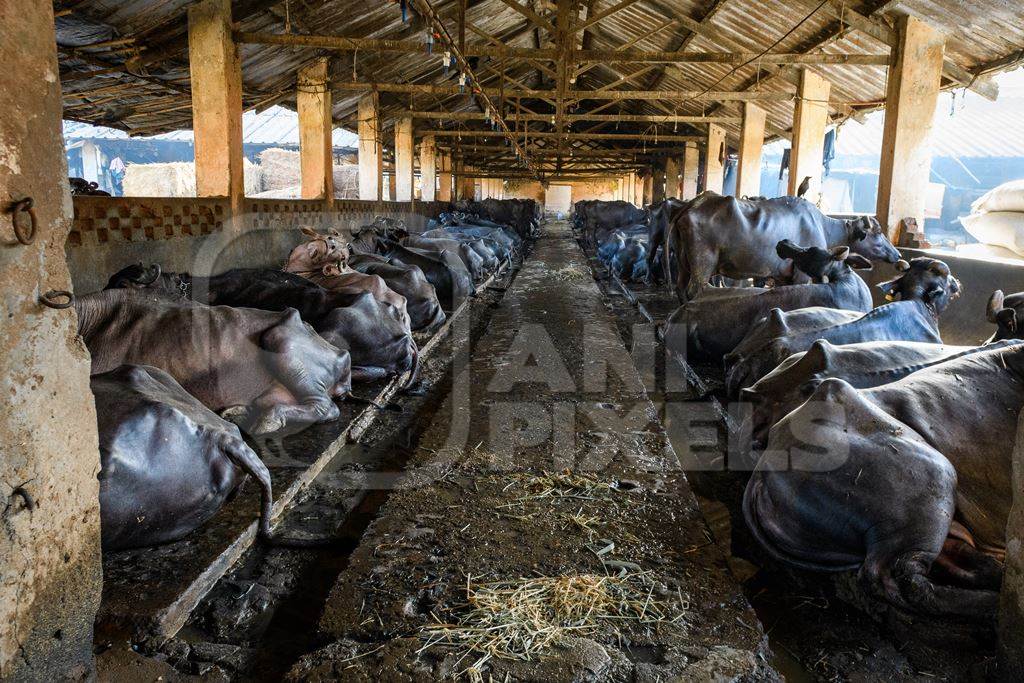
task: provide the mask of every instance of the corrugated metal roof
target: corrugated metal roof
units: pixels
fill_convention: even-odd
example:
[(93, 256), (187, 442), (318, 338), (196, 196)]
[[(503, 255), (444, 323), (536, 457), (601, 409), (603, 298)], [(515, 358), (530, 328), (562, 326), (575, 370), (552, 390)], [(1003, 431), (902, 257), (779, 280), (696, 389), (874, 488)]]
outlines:
[[(863, 32), (847, 29), (815, 0), (639, 0), (586, 30), (591, 49), (611, 50), (627, 44), (638, 49), (678, 49), (685, 39), (690, 51), (739, 51), (884, 53), (888, 46)], [(162, 57), (147, 64), (144, 82), (115, 72), (81, 79), (94, 66), (68, 52), (60, 59), (68, 117), (138, 130), (170, 130), (190, 127), (185, 0), (81, 0), (74, 4), (74, 16), (109, 27), (118, 36), (136, 35), (140, 58)], [(978, 68), (1012, 56), (1024, 48), (1024, 5), (1006, 0), (902, 0), (896, 4), (882, 0), (842, 0), (838, 7), (854, 9), (890, 27), (896, 11), (917, 15), (947, 34), (946, 52), (966, 68)], [(292, 2), (287, 6), (267, 0), (235, 0), (233, 17), (242, 31), (311, 33), (370, 38), (423, 39), (423, 27), (414, 20), (403, 24), (397, 3), (374, 0), (335, 0)], [(665, 90), (746, 89), (793, 93), (797, 69), (765, 67), (756, 62), (736, 69), (722, 64), (682, 64), (665, 69), (634, 64), (603, 64), (585, 73), (574, 87), (582, 90), (597, 89), (644, 67), (644, 76), (618, 89), (650, 89), (653, 82)], [(246, 107), (272, 101), (294, 108), (295, 70), (321, 55), (317, 49), (245, 45), (241, 49)], [(443, 76), (440, 55), (359, 52), (332, 52), (332, 79), (421, 84), (454, 84), (455, 74)], [(466, 43), (487, 44), (477, 30), (511, 46), (550, 48), (552, 37), (500, 0), (468, 0)], [(811, 66), (833, 83), (832, 103), (871, 111), (884, 100), (886, 69), (875, 66)], [(389, 116), (409, 108), (460, 110), (476, 107), (469, 96), (381, 94), (381, 103)], [(699, 114), (713, 111), (736, 115), (739, 103), (661, 103), (629, 101), (606, 108), (606, 112)], [(528, 63), (481, 57), (474, 68), (483, 79), (495, 83), (499, 72), (527, 87), (537, 87), (538, 69)], [(353, 128), (360, 93), (336, 88), (333, 106), (334, 119)], [(765, 102), (771, 132), (791, 128), (792, 101)], [(453, 31), (459, 3), (455, 0), (433, 0), (432, 6)], [(693, 39), (681, 19), (698, 22), (714, 7), (721, 8)], [(103, 85), (131, 83), (130, 89), (93, 96), (82, 94)], [(597, 13), (616, 4), (611, 0), (576, 3)], [(703, 128), (661, 125), (659, 132), (700, 132)], [(555, 2), (541, 1), (530, 5), (549, 18)], [(648, 124), (620, 124), (619, 131), (652, 131)], [(542, 114), (551, 111), (546, 102), (530, 99), (529, 106)], [(740, 127), (729, 123), (726, 131), (735, 140)], [(553, 87), (549, 75), (540, 75), (544, 90)], [(583, 102), (586, 109), (603, 103)], [(103, 52), (91, 58), (110, 59)], [(614, 123), (597, 127), (606, 132)]]
[[(299, 146), (298, 118), (295, 112), (280, 106), (274, 106), (260, 113), (250, 111), (243, 113), (243, 143)], [(129, 139), (129, 134), (124, 131), (108, 127), (73, 121), (64, 121), (64, 139)], [(358, 137), (349, 131), (335, 127), (332, 138), (334, 147), (354, 147), (358, 141)], [(185, 129), (151, 136), (141, 136), (141, 139), (192, 141), (193, 131)]]

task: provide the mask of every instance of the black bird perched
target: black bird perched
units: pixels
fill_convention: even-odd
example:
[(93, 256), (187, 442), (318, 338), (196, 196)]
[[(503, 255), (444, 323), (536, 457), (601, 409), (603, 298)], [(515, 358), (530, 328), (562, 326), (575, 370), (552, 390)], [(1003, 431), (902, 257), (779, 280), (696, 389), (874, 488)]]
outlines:
[(802, 197), (806, 194), (810, 187), (811, 180), (811, 176), (806, 176), (803, 180), (799, 186), (797, 190), (797, 196)]

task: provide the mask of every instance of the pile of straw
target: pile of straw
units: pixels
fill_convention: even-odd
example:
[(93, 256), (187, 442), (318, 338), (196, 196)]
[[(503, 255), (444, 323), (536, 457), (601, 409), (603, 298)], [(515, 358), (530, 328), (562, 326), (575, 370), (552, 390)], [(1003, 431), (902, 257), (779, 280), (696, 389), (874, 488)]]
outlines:
[[(251, 196), (270, 198), (292, 199), (301, 197), (301, 165), (299, 152), (275, 148), (271, 148), (262, 151), (259, 156), (262, 175), (262, 186), (258, 193)], [(333, 165), (334, 197), (344, 199), (358, 199), (358, 165), (349, 163)]]
[[(127, 165), (123, 184), (124, 196), (147, 197), (196, 197), (195, 165), (191, 162), (170, 162), (142, 164), (132, 163)], [(260, 192), (262, 188), (262, 176), (261, 167), (252, 163), (247, 159), (243, 159), (245, 195), (252, 196)]]
[(420, 652), (434, 646), (450, 646), (464, 651), (459, 661), (473, 653), (477, 659), (463, 672), (478, 676), (482, 666), (492, 659), (530, 660), (552, 645), (568, 637), (587, 635), (605, 626), (618, 633), (620, 625), (630, 622), (637, 624), (676, 623), (685, 616), (688, 605), (680, 592), (677, 599), (655, 597), (655, 585), (649, 573), (641, 572), (619, 577), (582, 574), (529, 578), (474, 584), (467, 578), (467, 602), (457, 623), (434, 622), (423, 629), (420, 637), (426, 641)]

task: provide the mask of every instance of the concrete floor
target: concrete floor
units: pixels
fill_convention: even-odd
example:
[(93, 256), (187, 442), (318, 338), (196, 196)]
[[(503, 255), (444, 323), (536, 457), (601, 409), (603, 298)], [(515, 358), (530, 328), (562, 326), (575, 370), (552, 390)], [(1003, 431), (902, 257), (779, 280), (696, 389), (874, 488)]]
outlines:
[[(650, 589), (648, 596), (676, 621), (608, 620), (567, 639), (531, 660), (493, 659), (479, 668), (499, 680), (634, 680), (772, 678), (763, 630), (711, 535), (583, 255), (565, 223), (551, 223), (492, 315), (488, 328), (463, 361), (454, 363), (450, 393), (428, 422), (402, 478), (332, 586), (317, 629), (326, 646), (301, 658), (290, 671), (293, 677), (408, 680), (448, 676), (465, 671), (482, 655), (463, 644), (432, 643), (430, 624), (457, 623), (467, 618), (467, 584), (579, 575), (634, 574)], [(562, 484), (550, 475), (572, 472)]]

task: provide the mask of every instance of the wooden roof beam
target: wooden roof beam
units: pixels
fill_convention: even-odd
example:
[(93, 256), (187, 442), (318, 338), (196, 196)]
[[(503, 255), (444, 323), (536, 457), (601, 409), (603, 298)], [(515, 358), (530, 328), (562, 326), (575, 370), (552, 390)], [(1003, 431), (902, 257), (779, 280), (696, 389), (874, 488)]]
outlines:
[[(739, 123), (743, 118), (739, 116), (661, 115), (607, 114), (582, 113), (565, 115), (565, 121), (589, 121), (655, 123)], [(406, 110), (398, 113), (420, 119), (426, 119), (458, 121), (465, 121), (486, 120), (486, 115), (480, 112), (413, 111)], [(529, 114), (515, 117), (522, 121), (543, 122), (550, 121), (554, 116), (545, 114)]]
[(552, 36), (556, 34), (556, 28), (549, 20), (536, 13), (533, 9), (528, 6), (524, 6), (515, 0), (498, 0), (503, 4), (515, 10), (527, 18), (538, 27), (544, 29)]

